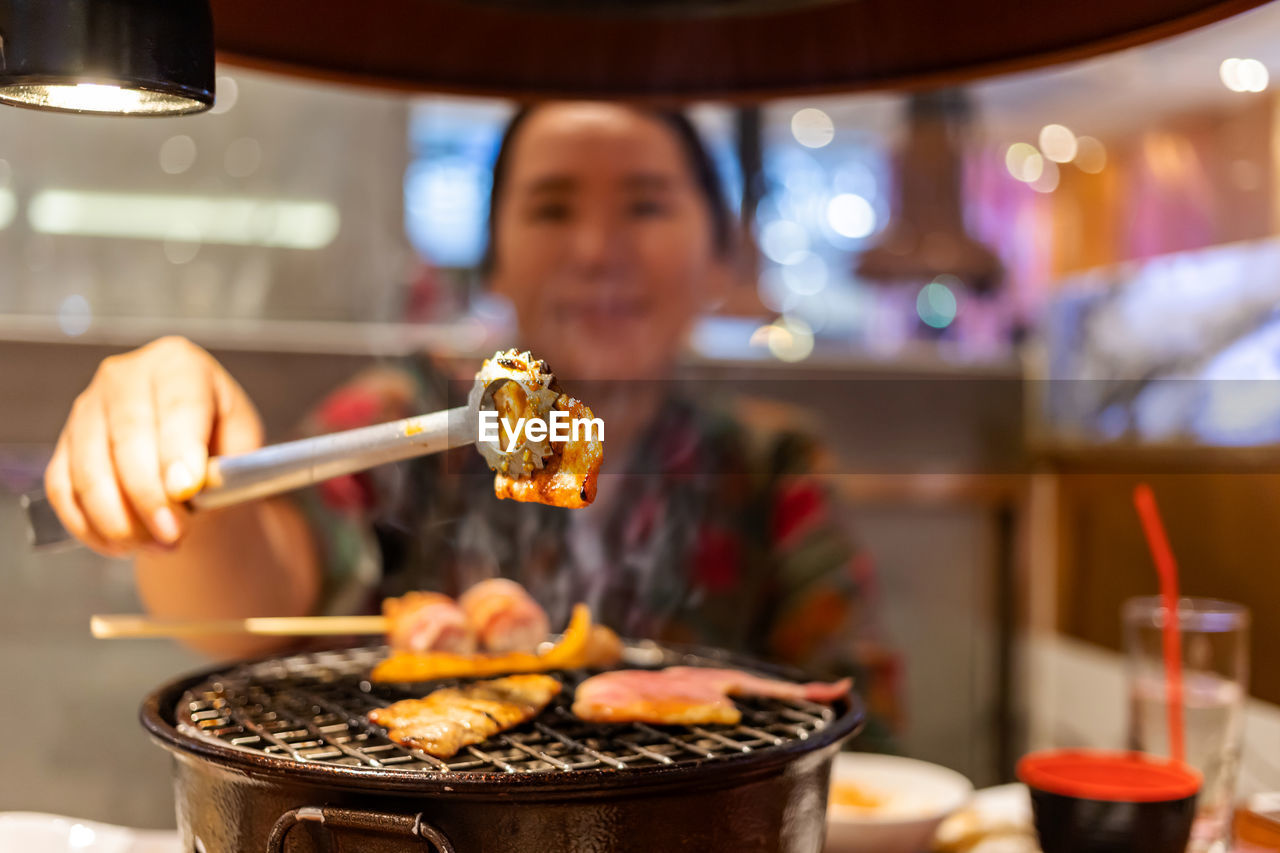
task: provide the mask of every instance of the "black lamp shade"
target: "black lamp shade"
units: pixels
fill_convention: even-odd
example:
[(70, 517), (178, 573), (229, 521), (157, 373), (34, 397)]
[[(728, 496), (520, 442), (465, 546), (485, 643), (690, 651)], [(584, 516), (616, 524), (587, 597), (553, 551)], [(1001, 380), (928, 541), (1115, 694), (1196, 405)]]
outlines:
[(207, 0), (0, 0), (0, 103), (57, 111), (119, 115), (176, 115), (203, 111), (214, 105), (215, 71), (212, 17)]

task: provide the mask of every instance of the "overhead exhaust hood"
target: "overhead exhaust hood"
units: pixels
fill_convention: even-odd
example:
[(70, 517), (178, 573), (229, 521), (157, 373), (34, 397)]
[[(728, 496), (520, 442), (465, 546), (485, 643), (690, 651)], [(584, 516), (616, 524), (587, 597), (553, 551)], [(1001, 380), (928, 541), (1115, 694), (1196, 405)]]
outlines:
[(860, 278), (887, 283), (899, 282), (921, 284), (941, 275), (955, 276), (972, 291), (980, 293), (996, 288), (1002, 275), (1002, 265), (993, 251), (967, 231), (962, 208), (962, 152), (971, 110), (967, 97), (962, 90), (948, 89), (909, 96), (903, 138), (894, 159), (896, 193), (890, 223), (876, 245), (859, 256), (855, 269)]
[(359, 0), (212, 0), (218, 55), (241, 65), (396, 88), (516, 97), (554, 96), (753, 99), (774, 96), (896, 88), (934, 88), (978, 77), (1071, 60), (1180, 33), (1263, 4), (1261, 0), (958, 0)]

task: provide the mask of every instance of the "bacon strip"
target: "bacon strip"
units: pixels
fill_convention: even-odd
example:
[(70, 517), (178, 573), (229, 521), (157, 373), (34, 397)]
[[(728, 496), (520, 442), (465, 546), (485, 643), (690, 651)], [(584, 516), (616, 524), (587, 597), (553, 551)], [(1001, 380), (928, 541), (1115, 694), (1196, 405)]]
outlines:
[(383, 601), (382, 610), (389, 623), (388, 642), (394, 649), (412, 652), (442, 651), (457, 654), (469, 654), (475, 651), (477, 643), (476, 634), (466, 613), (449, 597), (439, 593), (414, 591), (397, 598), (389, 598)]
[(594, 722), (640, 722), (664, 725), (699, 725), (712, 724), (735, 725), (741, 720), (741, 712), (729, 697), (733, 695), (755, 695), (786, 699), (831, 702), (847, 694), (851, 686), (850, 678), (833, 683), (816, 682), (804, 684), (764, 678), (735, 670), (697, 667), (673, 667), (661, 670), (615, 670), (588, 678), (578, 686), (572, 710), (579, 718)]
[(549, 635), (549, 623), (546, 613), (521, 585), (505, 578), (491, 578), (474, 585), (459, 597), (458, 604), (477, 633), (481, 648), (492, 653), (515, 652), (533, 652)]
[(853, 682), (849, 677), (836, 682), (816, 682), (800, 683), (762, 677), (732, 669), (717, 669), (698, 667), (672, 667), (666, 670), (673, 677), (685, 677), (707, 681), (729, 695), (751, 695), (792, 700), (803, 700), (828, 704), (848, 694)]

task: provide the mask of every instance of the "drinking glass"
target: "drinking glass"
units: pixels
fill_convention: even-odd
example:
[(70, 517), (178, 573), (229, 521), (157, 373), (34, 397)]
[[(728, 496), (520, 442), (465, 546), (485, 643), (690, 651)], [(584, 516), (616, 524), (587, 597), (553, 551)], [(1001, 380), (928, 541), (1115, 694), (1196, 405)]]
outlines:
[[(1185, 758), (1203, 777), (1189, 851), (1196, 853), (1225, 853), (1229, 846), (1233, 800), (1242, 747), (1244, 701), (1248, 692), (1248, 651), (1249, 611), (1242, 605), (1214, 599), (1182, 598), (1177, 606), (1181, 637)], [(1162, 631), (1168, 614), (1159, 596), (1129, 599), (1123, 610), (1129, 681), (1129, 747), (1149, 754), (1170, 756)]]

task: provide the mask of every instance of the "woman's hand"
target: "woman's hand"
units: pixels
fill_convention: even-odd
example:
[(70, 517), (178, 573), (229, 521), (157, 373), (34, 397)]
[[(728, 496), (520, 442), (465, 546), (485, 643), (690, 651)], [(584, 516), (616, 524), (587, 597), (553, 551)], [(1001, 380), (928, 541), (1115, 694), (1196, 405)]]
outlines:
[(188, 520), (182, 503), (203, 488), (209, 456), (246, 452), (261, 446), (262, 432), (259, 414), (241, 387), (209, 353), (182, 337), (166, 337), (102, 362), (88, 387), (75, 401), (45, 475), (46, 494), (67, 530), (95, 551), (119, 557), (145, 546), (172, 547), (182, 538)]

